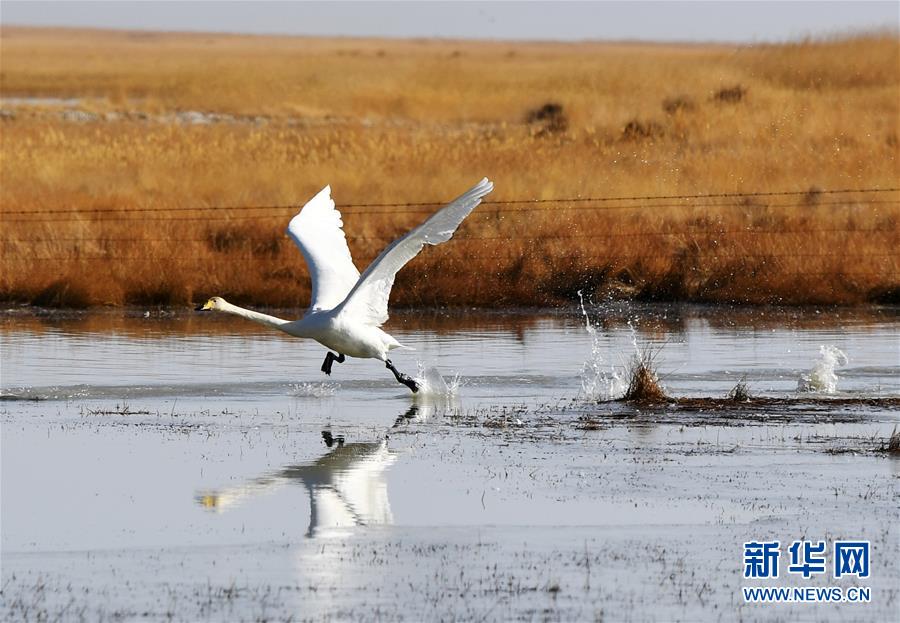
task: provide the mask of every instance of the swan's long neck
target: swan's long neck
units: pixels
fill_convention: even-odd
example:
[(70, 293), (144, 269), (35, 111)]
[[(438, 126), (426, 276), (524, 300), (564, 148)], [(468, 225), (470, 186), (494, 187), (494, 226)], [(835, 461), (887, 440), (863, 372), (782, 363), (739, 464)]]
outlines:
[(222, 302), (217, 309), (223, 312), (232, 314), (243, 317), (258, 323), (274, 328), (280, 328), (284, 325), (290, 322), (290, 321), (237, 306), (226, 302)]

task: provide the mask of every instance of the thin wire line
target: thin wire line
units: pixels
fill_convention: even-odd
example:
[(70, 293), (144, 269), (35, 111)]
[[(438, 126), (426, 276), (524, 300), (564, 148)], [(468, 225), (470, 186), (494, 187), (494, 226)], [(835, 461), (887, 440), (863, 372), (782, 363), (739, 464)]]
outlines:
[[(674, 237), (683, 236), (724, 236), (740, 234), (767, 235), (815, 234), (824, 233), (867, 234), (900, 235), (900, 232), (881, 228), (851, 229), (839, 228), (766, 230), (744, 228), (727, 230), (700, 229), (679, 231), (644, 231), (607, 234), (545, 234), (530, 236), (522, 236), (513, 234), (490, 236), (469, 236), (464, 233), (454, 236), (453, 241), (499, 240), (539, 242), (543, 240), (572, 239), (610, 239), (652, 236)], [(289, 239), (287, 235), (275, 237), (242, 237), (221, 242), (217, 241), (214, 236), (199, 238), (149, 238), (69, 237), (51, 237), (16, 238), (0, 240), (0, 244), (13, 245), (26, 242), (43, 242), (50, 243), (63, 242), (98, 243), (203, 243), (213, 245), (222, 244), (226, 247), (262, 242), (266, 243), (281, 242)], [(347, 236), (347, 241), (377, 241), (381, 242), (395, 240), (396, 234), (382, 236)]]
[[(221, 206), (217, 207), (155, 208), (103, 208), (79, 210), (15, 210), (5, 211), (0, 214), (31, 215), (58, 214), (119, 214), (208, 211), (212, 210), (220, 212), (235, 211), (297, 209), (301, 206)], [(848, 205), (846, 198), (833, 201), (822, 201), (795, 203), (776, 203), (754, 204), (743, 202), (723, 202), (686, 204), (682, 203), (649, 203), (616, 206), (602, 205), (585, 205), (571, 206), (571, 209), (602, 209), (606, 210), (648, 208), (711, 207), (739, 207), (752, 208), (809, 206)], [(603, 200), (552, 199), (554, 200), (530, 200), (499, 202), (482, 202), (482, 205), (493, 205), (497, 206), (517, 204), (577, 203), (590, 201), (603, 202)], [(387, 210), (376, 212), (344, 212), (349, 215), (373, 214), (409, 214), (432, 213), (433, 210)], [(389, 204), (372, 204), (371, 206), (357, 205), (336, 206), (339, 210), (362, 207), (393, 207)], [(897, 200), (864, 199), (865, 204), (897, 203)], [(542, 209), (527, 205), (517, 208), (505, 208), (508, 212)], [(269, 215), (249, 215), (254, 217), (265, 218), (283, 217), (280, 213)], [(396, 207), (414, 206), (418, 204), (396, 204)]]
[[(130, 260), (204, 260), (211, 258), (207, 255), (179, 256), (150, 256), (142, 255), (126, 256), (114, 255), (92, 256), (37, 256), (13, 255), (2, 257), (6, 259), (20, 261), (107, 261)], [(900, 260), (900, 252), (890, 253), (805, 253), (762, 253), (748, 254), (744, 253), (727, 255), (705, 255), (701, 251), (700, 255), (705, 259), (724, 259), (765, 258), (775, 260), (788, 257), (833, 257), (837, 259), (849, 257), (896, 257)], [(622, 255), (613, 253), (600, 255), (606, 255), (608, 259), (670, 259), (684, 249), (675, 249), (669, 254), (638, 254)], [(475, 259), (527, 259), (519, 254), (495, 254), (493, 255), (466, 255), (458, 259), (466, 260)], [(228, 261), (265, 261), (264, 253), (250, 257), (230, 257)], [(580, 249), (573, 254), (560, 256), (564, 258), (584, 254)], [(277, 259), (270, 256), (270, 260)]]
[[(782, 196), (808, 195), (813, 197), (819, 194), (838, 194), (884, 192), (898, 192), (900, 188), (868, 188), (862, 189), (807, 190), (797, 191), (774, 191), (742, 192), (676, 195), (655, 195), (608, 197), (581, 197), (560, 199), (556, 198), (538, 199), (487, 200), (482, 203), (498, 205), (528, 203), (630, 201), (690, 199), (707, 198)], [(441, 205), (445, 202), (391, 203), (353, 204), (344, 204), (344, 207), (393, 207)]]
[[(276, 214), (260, 215), (215, 215), (180, 217), (124, 217), (98, 218), (83, 214), (75, 216), (51, 218), (29, 218), (1, 219), (6, 223), (52, 223), (84, 221), (93, 223), (112, 222), (174, 222), (197, 221), (218, 221), (223, 223), (241, 220), (259, 220), (283, 218), (283, 215)], [(844, 200), (834, 202), (820, 202), (816, 204), (800, 203), (781, 203), (749, 205), (740, 203), (702, 204), (670, 204), (648, 205), (610, 206), (573, 205), (563, 206), (557, 210), (599, 210), (603, 211), (644, 209), (649, 208), (680, 208), (691, 209), (715, 207), (727, 207), (757, 210), (771, 208), (794, 208), (799, 207), (812, 208), (820, 206), (842, 206), (851, 207)], [(500, 213), (509, 214), (538, 211), (550, 213), (545, 207), (525, 206), (517, 208), (498, 209), (473, 213), (468, 219), (496, 219)], [(900, 204), (900, 200), (874, 200), (865, 202), (866, 205), (893, 205)], [(388, 213), (389, 215), (421, 213), (430, 215), (433, 211), (414, 210), (400, 210)], [(350, 213), (343, 216), (361, 214), (363, 213)]]
[[(807, 190), (789, 191), (717, 193), (686, 195), (659, 195), (604, 197), (542, 198), (498, 200), (483, 200), (482, 205), (511, 205), (526, 204), (606, 202), (625, 201), (680, 200), (727, 198), (750, 197), (775, 197), (807, 195), (811, 198), (822, 195), (880, 193), (893, 192), (900, 192), (900, 188), (867, 188), (861, 189)], [(243, 210), (281, 210), (296, 209), (304, 205), (300, 203), (278, 205), (222, 206), (139, 207), (127, 208), (91, 208), (78, 211), (82, 213), (108, 213), (204, 211)], [(351, 208), (361, 208), (426, 207), (446, 204), (447, 200), (426, 202), (367, 203), (350, 203), (338, 205), (338, 209)], [(52, 209), (48, 210), (6, 210), (2, 214), (67, 214), (73, 211), (69, 209)], [(812, 200), (802, 205), (817, 205)]]

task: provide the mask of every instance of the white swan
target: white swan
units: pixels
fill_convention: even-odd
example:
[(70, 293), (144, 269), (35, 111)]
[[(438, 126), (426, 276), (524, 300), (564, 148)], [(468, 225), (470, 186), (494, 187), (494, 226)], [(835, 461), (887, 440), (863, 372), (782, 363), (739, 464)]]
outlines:
[(343, 230), (341, 216), (330, 196), (330, 185), (326, 187), (307, 203), (289, 223), (287, 232), (300, 249), (308, 265), (312, 283), (311, 304), (301, 320), (290, 321), (232, 305), (220, 297), (210, 298), (198, 311), (212, 310), (235, 314), (280, 330), (297, 337), (313, 339), (337, 353), (328, 352), (321, 368), (329, 376), (334, 362), (343, 363), (346, 356), (382, 360), (398, 381), (416, 393), (419, 385), (411, 378), (397, 371), (388, 357), (389, 351), (403, 346), (379, 327), (388, 319), (388, 299), (397, 272), (409, 261), (419, 253), (425, 244), (436, 245), (449, 240), (460, 224), (493, 188), (493, 183), (485, 177), (474, 187), (438, 211), (420, 225), (386, 247), (361, 276), (353, 263)]
[[(395, 453), (388, 449), (386, 441), (344, 444), (341, 438), (336, 447), (315, 461), (307, 464), (290, 465), (277, 472), (266, 474), (242, 484), (218, 490), (201, 492), (195, 496), (196, 501), (205, 508), (219, 512), (248, 500), (254, 496), (269, 492), (293, 483), (302, 483), (308, 491), (310, 502), (310, 518), (307, 537), (333, 534), (340, 529), (363, 525), (387, 525), (393, 522), (387, 487), (387, 471), (396, 459)], [(325, 443), (333, 443), (329, 434)]]

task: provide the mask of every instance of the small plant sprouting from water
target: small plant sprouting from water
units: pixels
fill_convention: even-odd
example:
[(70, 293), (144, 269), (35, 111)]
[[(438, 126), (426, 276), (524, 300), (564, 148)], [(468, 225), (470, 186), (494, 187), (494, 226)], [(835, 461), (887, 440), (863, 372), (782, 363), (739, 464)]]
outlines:
[(651, 348), (647, 347), (635, 356), (629, 374), (629, 384), (623, 397), (623, 401), (651, 404), (664, 403), (670, 400), (663, 389), (655, 371), (655, 358), (658, 351), (654, 352)]
[(742, 377), (740, 381), (731, 389), (727, 396), (728, 399), (734, 402), (749, 402), (752, 400), (752, 396), (749, 390), (749, 387), (746, 381), (746, 377)]
[(113, 409), (108, 408), (86, 409), (86, 413), (91, 416), (108, 415), (117, 415), (121, 416), (134, 415), (150, 415), (150, 411), (146, 410), (132, 410), (130, 406), (126, 403), (119, 404), (117, 403)]
[(880, 450), (889, 454), (896, 455), (900, 455), (900, 431), (895, 424), (891, 434), (886, 443), (883, 442)]

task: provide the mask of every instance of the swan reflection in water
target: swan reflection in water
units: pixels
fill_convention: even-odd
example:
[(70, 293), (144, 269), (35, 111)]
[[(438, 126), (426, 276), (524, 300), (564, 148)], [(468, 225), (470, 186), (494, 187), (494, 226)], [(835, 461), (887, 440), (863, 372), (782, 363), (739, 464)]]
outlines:
[[(259, 494), (271, 492), (286, 485), (303, 484), (310, 498), (310, 519), (306, 537), (337, 536), (347, 534), (356, 526), (391, 524), (393, 520), (388, 497), (386, 473), (397, 457), (396, 453), (388, 448), (386, 439), (374, 442), (344, 443), (344, 436), (335, 436), (328, 430), (321, 434), (329, 450), (313, 462), (292, 465), (247, 481), (243, 484), (218, 490), (201, 492), (194, 498), (203, 507), (218, 512), (248, 501)], [(398, 418), (395, 427), (413, 420), (425, 419), (427, 415), (420, 406), (414, 405)]]

